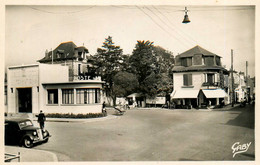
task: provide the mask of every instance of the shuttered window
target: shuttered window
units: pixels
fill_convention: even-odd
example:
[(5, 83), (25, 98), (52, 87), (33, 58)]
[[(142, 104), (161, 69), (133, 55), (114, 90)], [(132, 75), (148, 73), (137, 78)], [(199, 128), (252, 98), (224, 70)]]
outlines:
[(188, 67), (186, 66), (192, 66), (192, 57), (188, 57), (186, 58), (182, 58), (181, 61), (182, 66)]
[(186, 86), (191, 86), (192, 84), (192, 74), (184, 74), (183, 77), (183, 85)]

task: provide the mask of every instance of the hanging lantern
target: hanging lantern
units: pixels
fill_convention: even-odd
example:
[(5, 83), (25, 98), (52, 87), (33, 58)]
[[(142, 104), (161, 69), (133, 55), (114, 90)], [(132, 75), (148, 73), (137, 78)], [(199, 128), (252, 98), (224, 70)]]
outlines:
[(186, 23), (185, 24), (190, 22), (189, 18), (188, 17), (187, 13), (188, 11), (186, 6), (184, 11), (185, 11), (184, 21), (183, 19), (182, 23)]

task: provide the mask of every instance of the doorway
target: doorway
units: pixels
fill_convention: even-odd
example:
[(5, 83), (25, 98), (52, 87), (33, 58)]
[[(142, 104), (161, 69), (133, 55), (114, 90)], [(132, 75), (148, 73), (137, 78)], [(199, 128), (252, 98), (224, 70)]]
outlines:
[(18, 93), (18, 112), (21, 113), (32, 113), (32, 88), (19, 88), (17, 89)]

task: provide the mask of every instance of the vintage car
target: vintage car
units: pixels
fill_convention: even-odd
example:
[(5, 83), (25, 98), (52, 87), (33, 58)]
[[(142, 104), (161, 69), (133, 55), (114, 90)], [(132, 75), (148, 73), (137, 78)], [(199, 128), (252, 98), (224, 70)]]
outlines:
[(46, 130), (38, 128), (40, 127), (35, 127), (30, 119), (24, 119), (18, 118), (14, 119), (5, 119), (5, 144), (17, 144), (24, 147), (29, 148), (33, 147), (34, 144), (44, 142), (44, 143), (48, 142), (48, 140), (50, 136), (49, 132)]

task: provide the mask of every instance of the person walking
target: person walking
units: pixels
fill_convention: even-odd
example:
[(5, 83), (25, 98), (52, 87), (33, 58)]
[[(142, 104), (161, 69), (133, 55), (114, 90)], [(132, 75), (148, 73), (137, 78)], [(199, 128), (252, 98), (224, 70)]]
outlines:
[(44, 129), (44, 123), (46, 119), (46, 118), (43, 112), (42, 111), (41, 109), (40, 112), (38, 116), (38, 122), (40, 126), (41, 129)]
[(105, 100), (102, 105), (102, 114), (103, 112), (106, 116), (107, 115), (106, 106)]

